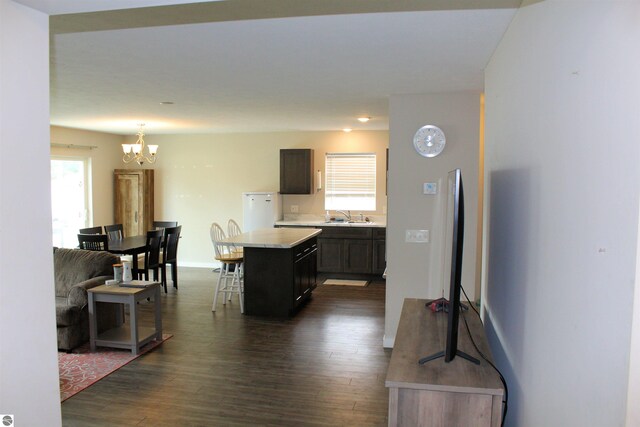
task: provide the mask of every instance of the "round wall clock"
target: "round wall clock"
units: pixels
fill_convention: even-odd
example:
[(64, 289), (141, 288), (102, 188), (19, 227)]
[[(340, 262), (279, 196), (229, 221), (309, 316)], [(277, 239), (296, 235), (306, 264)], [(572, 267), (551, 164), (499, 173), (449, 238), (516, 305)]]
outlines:
[(446, 143), (446, 139), (443, 131), (438, 127), (431, 125), (425, 125), (418, 130), (414, 136), (413, 143), (415, 150), (421, 155), (425, 157), (434, 157), (440, 154), (443, 150)]

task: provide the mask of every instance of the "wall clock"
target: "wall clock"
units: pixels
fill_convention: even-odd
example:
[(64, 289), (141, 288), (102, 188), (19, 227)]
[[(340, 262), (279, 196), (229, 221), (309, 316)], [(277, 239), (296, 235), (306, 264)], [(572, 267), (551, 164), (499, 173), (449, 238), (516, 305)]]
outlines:
[(431, 125), (425, 125), (416, 132), (413, 139), (413, 144), (416, 151), (421, 155), (425, 157), (434, 157), (440, 154), (443, 150), (446, 143), (446, 139), (443, 131), (438, 127)]

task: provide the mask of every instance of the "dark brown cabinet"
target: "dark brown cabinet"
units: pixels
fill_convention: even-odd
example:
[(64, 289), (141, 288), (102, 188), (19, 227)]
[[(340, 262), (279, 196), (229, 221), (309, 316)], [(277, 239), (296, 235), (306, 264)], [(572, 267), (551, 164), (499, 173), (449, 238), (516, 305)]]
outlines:
[(386, 265), (385, 256), (385, 228), (361, 227), (337, 227), (321, 227), (323, 231), (318, 238), (318, 271), (324, 273), (382, 274)]
[(323, 272), (339, 272), (343, 271), (343, 239), (329, 238), (318, 238), (318, 271)]
[(343, 271), (346, 273), (372, 273), (373, 246), (371, 239), (345, 239), (343, 244), (344, 246), (344, 266)]
[[(313, 273), (327, 273), (372, 274), (379, 275), (383, 274), (386, 267), (386, 227), (356, 227), (324, 226), (319, 228), (323, 230), (317, 238), (317, 249), (314, 256), (317, 261), (317, 268)], [(283, 227), (293, 227), (291, 226), (279, 226)]]
[(285, 317), (294, 315), (302, 304), (310, 297), (313, 290), (316, 286), (317, 272), (317, 241), (315, 237), (292, 248), (272, 248), (244, 247), (245, 307), (245, 314), (250, 315), (277, 317)]
[(383, 274), (385, 270), (386, 266), (386, 228), (374, 228), (373, 231), (373, 274)]
[(308, 242), (310, 243), (300, 245), (298, 250), (295, 251), (294, 260), (294, 283), (293, 306), (294, 311), (304, 301), (316, 286), (317, 268), (317, 246), (316, 242)]
[(314, 157), (312, 149), (280, 149), (280, 194), (314, 194), (313, 179)]

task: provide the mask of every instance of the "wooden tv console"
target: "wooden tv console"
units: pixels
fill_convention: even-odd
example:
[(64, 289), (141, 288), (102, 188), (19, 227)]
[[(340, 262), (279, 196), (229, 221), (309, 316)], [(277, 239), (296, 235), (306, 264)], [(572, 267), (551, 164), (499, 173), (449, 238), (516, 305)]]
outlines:
[[(489, 364), (478, 355), (469, 338), (462, 316), (459, 323), (458, 349), (480, 360), (480, 366), (458, 357), (446, 364), (443, 357), (422, 365), (417, 364), (420, 358), (445, 349), (447, 316), (444, 312), (435, 313), (425, 307), (427, 300), (419, 299), (405, 299), (385, 383), (389, 390), (389, 426), (472, 426), (479, 427), (500, 426), (502, 414), (503, 387), (498, 374)], [(470, 310), (464, 313), (475, 342), (487, 358), (493, 362), (482, 324), (474, 311)]]

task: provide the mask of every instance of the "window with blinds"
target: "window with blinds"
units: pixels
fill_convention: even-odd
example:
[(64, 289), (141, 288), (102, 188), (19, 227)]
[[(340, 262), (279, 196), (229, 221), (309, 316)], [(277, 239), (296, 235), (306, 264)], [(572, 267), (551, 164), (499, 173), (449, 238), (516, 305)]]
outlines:
[(325, 210), (343, 210), (374, 211), (376, 207), (376, 155), (372, 153), (327, 153), (325, 160)]

